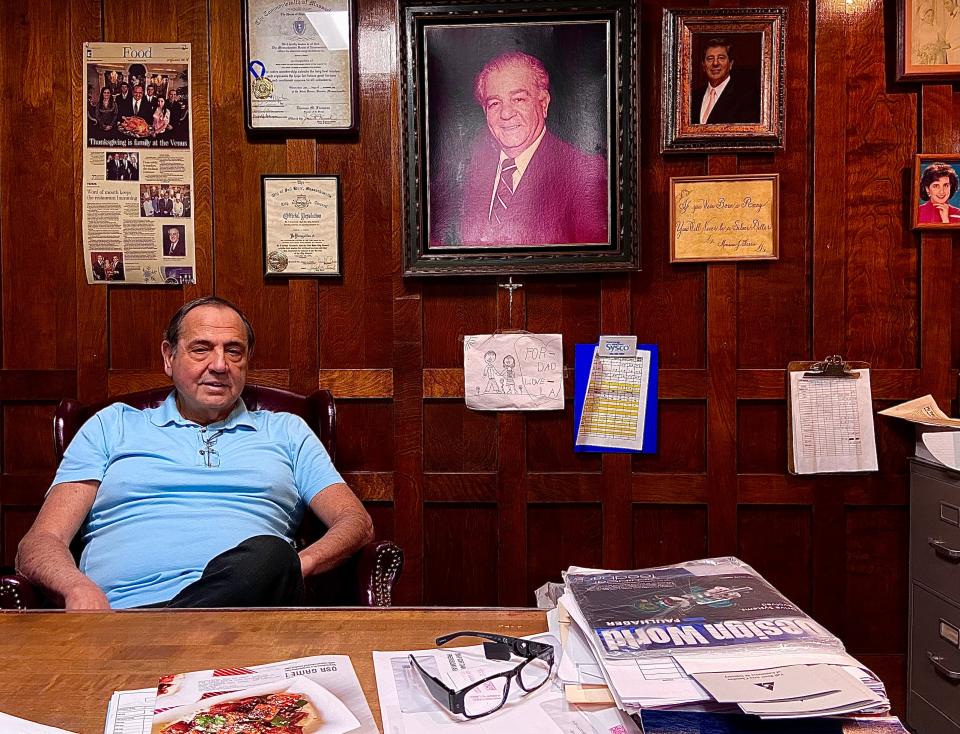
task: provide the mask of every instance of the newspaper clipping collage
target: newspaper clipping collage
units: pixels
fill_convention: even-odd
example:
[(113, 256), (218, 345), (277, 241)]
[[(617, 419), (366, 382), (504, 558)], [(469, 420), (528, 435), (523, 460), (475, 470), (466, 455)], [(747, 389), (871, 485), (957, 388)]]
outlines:
[(86, 87), (83, 162), (83, 252), (88, 283), (119, 284), (190, 284), (195, 282), (195, 262), (193, 153), (190, 105), (191, 49), (189, 44), (148, 44), (88, 43), (84, 45)]

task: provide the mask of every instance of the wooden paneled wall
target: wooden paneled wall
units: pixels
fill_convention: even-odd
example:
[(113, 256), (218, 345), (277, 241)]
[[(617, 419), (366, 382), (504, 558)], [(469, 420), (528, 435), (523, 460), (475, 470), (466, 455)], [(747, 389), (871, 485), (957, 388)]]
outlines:
[[(522, 277), (510, 318), (506, 293), (492, 276), (411, 281), (401, 277), (397, 0), (358, 0), (361, 133), (343, 141), (299, 139), (252, 142), (243, 132), (239, 1), (20, 0), (0, 3), (0, 65), (13, 72), (0, 76), (0, 410), (2, 414), (0, 545), (6, 565), (35, 514), (54, 471), (49, 422), (57, 399), (71, 395), (90, 400), (162, 383), (159, 329), (182, 301), (212, 292), (238, 302), (259, 334), (252, 380), (302, 391), (329, 386), (339, 399), (340, 468), (372, 511), (380, 534), (404, 546), (407, 562), (398, 600), (406, 604), (530, 604), (533, 589), (571, 563), (608, 567), (644, 566), (709, 555), (735, 554), (751, 563), (880, 672), (900, 700), (906, 635), (908, 526), (906, 460), (913, 446), (908, 427), (877, 418), (881, 472), (851, 477), (792, 477), (786, 474), (785, 363), (835, 353), (871, 362), (877, 408), (929, 392), (949, 408), (960, 361), (960, 306), (952, 295), (960, 281), (951, 234), (913, 235), (907, 225), (908, 170), (913, 153), (959, 150), (960, 97), (951, 86), (898, 85), (892, 80), (893, 17), (880, 0), (788, 0), (786, 151), (774, 154), (660, 156), (661, 2), (641, 3), (641, 271), (629, 275)], [(193, 44), (192, 113), (195, 126), (197, 285), (180, 289), (86, 285), (80, 251), (81, 43), (89, 41), (186, 41)], [(462, 335), (509, 328), (563, 333), (567, 365), (577, 342), (593, 341), (599, 333), (631, 333), (661, 346), (661, 448), (655, 456), (573, 454), (571, 412), (538, 414), (472, 413), (462, 403)], [(781, 176), (781, 259), (774, 263), (669, 265), (666, 197), (670, 175), (778, 172)], [(344, 209), (342, 281), (265, 281), (261, 274), (259, 175), (266, 172), (327, 172), (342, 176)]]

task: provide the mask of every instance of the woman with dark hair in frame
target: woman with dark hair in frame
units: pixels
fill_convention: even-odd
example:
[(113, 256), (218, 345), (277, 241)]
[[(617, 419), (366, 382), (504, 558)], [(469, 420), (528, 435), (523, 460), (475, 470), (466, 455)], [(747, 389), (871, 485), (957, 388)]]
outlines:
[(119, 114), (116, 102), (113, 98), (112, 92), (108, 86), (103, 86), (100, 92), (99, 100), (88, 116), (92, 123), (91, 128), (103, 132), (112, 130), (116, 124)]
[(918, 207), (918, 224), (949, 224), (960, 225), (960, 209), (949, 204), (950, 200), (956, 192), (960, 183), (954, 167), (947, 163), (937, 162), (929, 165), (922, 174), (919, 187), (921, 201), (925, 202)]

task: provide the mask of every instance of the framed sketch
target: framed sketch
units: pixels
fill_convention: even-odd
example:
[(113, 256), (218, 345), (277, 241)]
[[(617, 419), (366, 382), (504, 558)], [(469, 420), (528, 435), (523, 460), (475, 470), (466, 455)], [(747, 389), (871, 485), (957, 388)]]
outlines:
[(921, 154), (915, 156), (912, 180), (912, 227), (917, 230), (934, 229), (960, 229), (960, 159), (960, 154)]
[(242, 0), (244, 45), (243, 68), (246, 129), (251, 133), (281, 133), (285, 135), (355, 132), (358, 128), (356, 26), (353, 0), (330, 0), (321, 4), (313, 0)]
[(947, 81), (960, 79), (960, 3), (956, 0), (897, 0), (897, 81)]
[(342, 212), (339, 175), (273, 175), (261, 175), (264, 276), (294, 276), (341, 277), (341, 246)]
[(632, 270), (638, 267), (637, 186), (637, 95), (635, 10), (629, 0), (601, 0), (592, 3), (556, 2), (545, 4), (508, 0), (467, 5), (447, 0), (427, 4), (401, 3), (401, 39), (404, 188), (404, 275), (434, 275)]
[(776, 150), (784, 148), (785, 45), (787, 12), (785, 8), (732, 8), (728, 9), (665, 9), (663, 17), (664, 48), (663, 53), (663, 116), (661, 143), (661, 152)]
[(670, 262), (696, 262), (762, 260), (775, 260), (779, 258), (778, 216), (779, 174), (675, 177), (670, 178), (670, 229), (671, 233)]

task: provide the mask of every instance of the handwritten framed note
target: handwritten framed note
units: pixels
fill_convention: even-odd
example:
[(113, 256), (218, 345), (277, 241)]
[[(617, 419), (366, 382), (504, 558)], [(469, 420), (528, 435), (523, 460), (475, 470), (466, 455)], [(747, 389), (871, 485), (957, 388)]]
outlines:
[(779, 174), (721, 176), (673, 177), (670, 181), (670, 225), (671, 231), (670, 262), (692, 262), (742, 260), (778, 260), (778, 214)]

